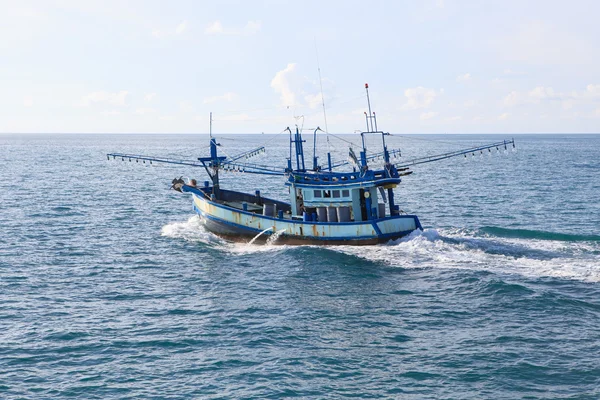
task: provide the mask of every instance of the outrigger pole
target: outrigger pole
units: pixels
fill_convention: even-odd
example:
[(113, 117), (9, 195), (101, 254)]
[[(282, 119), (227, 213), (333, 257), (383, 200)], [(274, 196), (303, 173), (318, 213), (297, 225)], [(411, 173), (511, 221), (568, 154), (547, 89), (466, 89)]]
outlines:
[[(217, 146), (219, 145), (216, 140), (212, 135), (212, 111), (210, 114), (209, 132), (210, 142), (210, 157), (203, 157), (197, 158), (202, 164), (213, 183), (213, 188), (212, 192), (216, 199), (218, 199), (220, 194), (219, 183), (219, 168), (221, 163), (226, 160), (227, 157), (223, 156), (219, 157), (218, 155)], [(209, 166), (213, 170), (213, 174), (209, 169)]]
[(460, 150), (424, 157), (416, 158), (400, 163), (395, 164), (395, 167), (399, 169), (405, 168), (416, 165), (437, 161), (462, 155), (468, 156), (466, 155), (470, 153), (474, 156), (477, 151), (483, 154), (483, 150), (488, 150), (491, 154), (491, 149), (496, 148), (498, 151), (502, 146), (506, 150), (508, 149), (508, 145), (512, 144), (512, 147), (515, 148), (515, 144), (514, 139), (511, 139), (480, 146), (477, 146)]

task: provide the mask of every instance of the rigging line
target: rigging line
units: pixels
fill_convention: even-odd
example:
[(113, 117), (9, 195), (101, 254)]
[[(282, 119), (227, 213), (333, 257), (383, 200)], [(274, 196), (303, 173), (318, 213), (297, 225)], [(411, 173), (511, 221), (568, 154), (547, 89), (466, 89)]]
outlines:
[[(325, 108), (328, 112), (329, 111), (341, 108), (344, 105), (357, 100), (362, 97), (363, 98), (365, 97), (364, 93), (363, 95), (338, 103), (334, 102), (335, 99), (331, 99), (330, 98), (331, 102), (327, 104)], [(306, 118), (307, 117), (311, 117), (311, 118), (317, 115), (318, 115), (319, 111), (312, 112), (311, 109), (307, 109), (305, 113)], [(330, 103), (332, 102), (335, 104)]]
[(358, 147), (359, 147), (358, 145), (348, 140), (342, 138), (336, 135), (329, 133), (332, 137), (337, 138), (337, 139), (352, 145)]
[[(360, 146), (353, 142), (342, 138), (336, 135), (330, 133), (331, 136), (347, 143), (356, 147), (360, 147)], [(382, 153), (383, 152), (367, 151), (366, 155), (373, 155)]]
[(407, 139), (418, 140), (430, 142), (440, 143), (461, 147), (462, 149), (463, 145), (463, 144), (458, 143), (454, 142), (450, 142), (442, 140), (431, 139), (409, 136), (394, 134), (390, 134), (390, 136), (399, 137)]
[(234, 158), (230, 156), (222, 147), (223, 146), (219, 146), (222, 148), (220, 149), (229, 159), (233, 159)]
[[(277, 133), (271, 134), (264, 134), (265, 138), (265, 142), (257, 142), (240, 138), (233, 138), (221, 136), (215, 136), (216, 139), (236, 142), (240, 142), (248, 144), (255, 146), (259, 145), (260, 146), (267, 147), (266, 145), (275, 138), (282, 133), (287, 131), (285, 129)], [(243, 136), (250, 135), (263, 136), (258, 134), (243, 134)], [(220, 146), (223, 147), (223, 145)]]
[(275, 134), (268, 134), (269, 138), (265, 138), (267, 139), (262, 144), (262, 146), (266, 148), (268, 143), (275, 139), (276, 138), (281, 134), (285, 132), (287, 132), (287, 128)]
[(337, 107), (357, 100), (365, 97), (367, 96), (363, 93), (362, 92), (359, 96), (353, 97), (340, 102), (335, 102), (335, 98), (332, 98), (330, 103), (329, 104), (326, 108), (329, 110)]

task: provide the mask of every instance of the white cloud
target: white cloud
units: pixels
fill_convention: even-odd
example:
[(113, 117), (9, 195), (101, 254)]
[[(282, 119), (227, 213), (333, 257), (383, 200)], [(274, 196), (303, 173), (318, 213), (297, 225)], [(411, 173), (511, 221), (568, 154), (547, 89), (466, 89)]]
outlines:
[(151, 33), (153, 37), (158, 38), (164, 38), (170, 36), (175, 36), (182, 35), (187, 28), (188, 24), (187, 19), (178, 24), (175, 28), (172, 27), (164, 29), (156, 29), (158, 28), (153, 29)]
[(321, 105), (322, 103), (322, 99), (321, 94), (315, 94), (313, 95), (309, 94), (304, 97), (304, 98), (310, 109), (315, 109)]
[(205, 28), (205, 34), (212, 35), (251, 35), (255, 34), (261, 30), (262, 24), (260, 21), (252, 20), (248, 21), (245, 26), (241, 29), (234, 28), (230, 29), (225, 29), (221, 22), (218, 19), (210, 24)]
[(535, 88), (528, 93), (529, 98), (534, 102), (538, 103), (542, 100), (553, 98), (560, 97), (554, 90), (552, 87), (546, 87), (540, 86)]
[(293, 90), (291, 89), (290, 76), (294, 72), (296, 65), (295, 63), (289, 63), (286, 68), (276, 73), (275, 77), (271, 80), (271, 86), (276, 92), (280, 94), (281, 101), (281, 105), (286, 106), (292, 106), (296, 105), (296, 96)]
[(433, 89), (426, 88), (419, 86), (420, 87), (410, 88), (405, 90), (404, 94), (407, 100), (407, 101), (401, 108), (404, 110), (411, 110), (427, 108), (431, 105), (437, 96), (437, 92)]
[(156, 113), (157, 111), (156, 109), (152, 108), (148, 108), (140, 107), (135, 110), (135, 114), (141, 115), (152, 114)]
[(34, 103), (33, 100), (34, 99), (30, 96), (24, 96), (23, 101), (23, 105), (26, 107), (32, 107)]
[(598, 59), (596, 47), (583, 37), (568, 31), (563, 30), (558, 26), (543, 21), (535, 20), (522, 25), (506, 36), (497, 38), (496, 43), (500, 54), (508, 60), (543, 65), (555, 64), (566, 65), (570, 64), (578, 66), (585, 65), (594, 65), (593, 61)]
[(183, 20), (179, 25), (178, 24), (175, 30), (175, 33), (178, 35), (182, 34), (186, 29), (187, 27), (187, 21)]
[(510, 114), (508, 113), (504, 113), (499, 116), (498, 115), (498, 120), (507, 120)]
[(167, 34), (163, 31), (158, 29), (153, 29), (151, 33), (153, 37), (157, 38), (161, 38), (165, 36)]
[(575, 105), (575, 100), (573, 99), (567, 99), (562, 102), (562, 106), (564, 110), (568, 110), (572, 109)]
[(205, 28), (205, 33), (208, 34), (220, 34), (224, 33), (224, 30), (222, 25), (220, 21), (218, 20), (217, 20)]
[(192, 104), (186, 101), (180, 101), (179, 104), (180, 109), (184, 112), (191, 112), (193, 109)]
[(248, 22), (245, 27), (245, 32), (248, 34), (253, 34), (258, 32), (259, 31), (260, 31), (262, 24), (260, 21), (248, 21)]
[(112, 93), (105, 91), (97, 91), (88, 94), (82, 97), (80, 101), (79, 105), (83, 107), (88, 107), (95, 104), (101, 104), (114, 106), (118, 106), (122, 107), (127, 105), (126, 100), (129, 93), (128, 91), (121, 91)]
[(462, 116), (455, 116), (448, 118), (448, 121), (452, 122), (457, 121), (458, 121), (462, 120)]
[(513, 107), (518, 105), (527, 104), (538, 104), (543, 101), (553, 99), (559, 99), (563, 97), (563, 94), (555, 92), (555, 90), (551, 87), (538, 86), (526, 93), (515, 91), (511, 91), (508, 95), (504, 97), (503, 102), (504, 106), (509, 107)]
[(561, 92), (556, 91), (552, 87), (538, 86), (526, 93), (522, 92), (513, 91), (506, 96), (503, 100), (504, 105), (508, 107), (524, 104), (539, 104), (546, 101), (560, 101), (564, 110), (575, 108), (576, 105), (590, 105), (600, 100), (600, 84), (588, 84), (585, 89), (581, 91)]
[(521, 101), (521, 97), (519, 93), (517, 91), (513, 91), (507, 95), (503, 100), (504, 105), (508, 107), (512, 107), (516, 105)]
[(463, 106), (465, 109), (472, 108), (478, 105), (478, 102), (475, 100), (468, 100), (463, 103)]
[(231, 121), (239, 122), (248, 121), (252, 119), (248, 114), (244, 113), (239, 113), (241, 114), (237, 114), (225, 116), (219, 118), (219, 121), (226, 121), (233, 122)]
[(471, 78), (471, 74), (469, 73), (464, 73), (466, 74), (459, 75), (456, 79), (457, 82), (466, 82), (470, 80)]
[(433, 118), (434, 117), (438, 114), (437, 112), (429, 111), (430, 112), (425, 112), (420, 114), (420, 119), (423, 120), (428, 120)]
[(144, 101), (147, 102), (152, 102), (157, 96), (157, 94), (153, 92), (151, 93), (149, 93), (144, 96)]
[(600, 84), (588, 84), (585, 91), (584, 96), (592, 98), (600, 97)]
[(238, 95), (232, 92), (228, 92), (222, 95), (204, 98), (203, 103), (205, 104), (209, 104), (220, 101), (226, 101), (230, 102), (234, 100), (237, 96)]
[(525, 73), (523, 72), (515, 71), (511, 69), (506, 69), (503, 71), (504, 75), (515, 76), (525, 75)]

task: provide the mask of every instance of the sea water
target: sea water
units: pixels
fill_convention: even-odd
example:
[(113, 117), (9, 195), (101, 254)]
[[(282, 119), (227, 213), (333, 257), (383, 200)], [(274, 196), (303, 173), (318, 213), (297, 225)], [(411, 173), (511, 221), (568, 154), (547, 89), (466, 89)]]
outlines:
[[(515, 135), (516, 149), (506, 148), (414, 167), (395, 192), (401, 210), (418, 215), (425, 229), (384, 245), (363, 247), (278, 246), (230, 243), (204, 230), (192, 209), (190, 196), (169, 190), (173, 177), (208, 179), (202, 168), (107, 160), (110, 151), (193, 159), (208, 154), (206, 135), (42, 135), (0, 135), (0, 398), (62, 399), (151, 398), (424, 398), (472, 399), (527, 398), (600, 399), (600, 135)], [(403, 150), (397, 162), (506, 138), (487, 135), (387, 136), (389, 147)], [(289, 147), (285, 135), (228, 135), (219, 137), (221, 153), (230, 155), (267, 143), (267, 152), (254, 161), (284, 168)], [(284, 178), (231, 173), (223, 175), (223, 187), (286, 200)], [(346, 136), (331, 145), (335, 160), (345, 160), (351, 142), (357, 152), (360, 136)], [(368, 151), (379, 151), (380, 136), (367, 139)], [(325, 163), (326, 141), (319, 137), (320, 163)], [(311, 140), (306, 142), (307, 166), (312, 166)]]

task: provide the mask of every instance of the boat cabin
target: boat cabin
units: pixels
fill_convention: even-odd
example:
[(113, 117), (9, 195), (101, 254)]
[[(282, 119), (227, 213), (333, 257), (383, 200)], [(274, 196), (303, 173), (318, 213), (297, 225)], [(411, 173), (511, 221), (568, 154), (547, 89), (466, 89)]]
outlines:
[(291, 214), (296, 215), (303, 215), (305, 220), (321, 222), (338, 222), (365, 221), (383, 218), (395, 214), (398, 210), (389, 210), (384, 189), (389, 189), (394, 187), (400, 182), (400, 178), (386, 178), (384, 174), (377, 174), (372, 171), (368, 171), (362, 177), (359, 172), (345, 173), (294, 173), (286, 183), (290, 191)]

